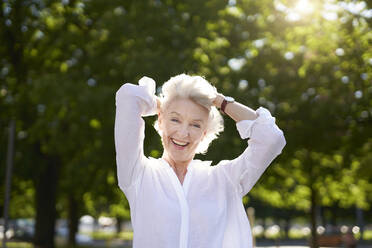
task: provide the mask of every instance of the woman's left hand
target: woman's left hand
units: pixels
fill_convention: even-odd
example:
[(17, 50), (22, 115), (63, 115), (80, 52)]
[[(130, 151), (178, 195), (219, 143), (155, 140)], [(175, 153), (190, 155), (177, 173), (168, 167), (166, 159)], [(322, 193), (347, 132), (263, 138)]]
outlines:
[(216, 93), (216, 96), (214, 100), (213, 101), (213, 105), (218, 108), (220, 108), (224, 99), (224, 95), (220, 94), (221, 93)]

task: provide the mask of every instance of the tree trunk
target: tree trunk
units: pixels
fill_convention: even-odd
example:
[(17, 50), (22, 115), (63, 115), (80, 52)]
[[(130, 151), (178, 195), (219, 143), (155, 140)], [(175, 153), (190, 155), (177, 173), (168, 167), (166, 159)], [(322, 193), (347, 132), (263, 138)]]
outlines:
[(320, 212), (322, 226), (325, 228), (327, 228), (327, 223), (328, 225), (327, 221), (326, 216), (326, 211), (327, 211), (326, 207), (322, 206), (321, 209), (321, 214)]
[(357, 225), (358, 227), (359, 225), (360, 231), (360, 241), (363, 241), (364, 229), (364, 216), (363, 211), (362, 209), (357, 207), (356, 209)]
[(116, 220), (117, 221), (116, 224), (116, 230), (118, 236), (122, 230), (121, 226), (122, 224), (122, 218), (121, 217), (117, 217)]
[(44, 169), (40, 173), (36, 183), (36, 216), (35, 231), (34, 244), (36, 248), (55, 248), (54, 239), (55, 232), (56, 212), (56, 195), (58, 176), (58, 169), (59, 165), (58, 160), (54, 157), (43, 156), (46, 158), (47, 163)]
[(79, 221), (79, 204), (75, 197), (71, 195), (70, 194), (68, 201), (68, 223), (69, 229), (68, 242), (70, 246), (75, 247), (76, 245), (76, 235), (78, 231)]
[(13, 167), (14, 145), (15, 124), (15, 120), (13, 119), (12, 119), (9, 124), (8, 139), (7, 156), (5, 180), (5, 196), (3, 214), (4, 223), (3, 224), (3, 234), (2, 247), (6, 248), (6, 246), (7, 238), (6, 233), (8, 229), (9, 206), (11, 190), (12, 173)]
[(285, 237), (287, 239), (289, 239), (290, 221), (291, 223), (290, 216), (286, 216), (285, 219), (284, 227)]
[(330, 213), (331, 218), (330, 223), (331, 221), (332, 230), (331, 228), (331, 233), (336, 233), (338, 232), (337, 227), (337, 210), (335, 206), (332, 206), (330, 209), (330, 211), (331, 215)]
[(316, 194), (316, 190), (315, 190), (312, 185), (311, 190), (311, 208), (310, 212), (311, 216), (311, 247), (314, 248), (318, 248), (317, 235), (317, 213)]

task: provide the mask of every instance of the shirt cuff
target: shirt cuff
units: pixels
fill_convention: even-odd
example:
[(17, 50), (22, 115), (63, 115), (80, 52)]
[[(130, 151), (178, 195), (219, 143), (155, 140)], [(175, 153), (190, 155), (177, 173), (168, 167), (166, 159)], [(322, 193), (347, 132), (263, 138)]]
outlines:
[(254, 120), (243, 120), (236, 123), (236, 126), (241, 138), (243, 139), (250, 138), (252, 133), (252, 129), (255, 123), (266, 124), (275, 124), (275, 118), (271, 116), (271, 113), (267, 109), (263, 107), (259, 107), (256, 111), (256, 114), (259, 116)]
[(139, 85), (145, 89), (145, 90), (148, 94), (147, 96), (143, 98), (146, 101), (147, 105), (145, 110), (142, 116), (148, 116), (155, 115), (157, 112), (157, 103), (155, 95), (155, 88), (156, 84), (154, 80), (152, 78), (146, 77), (142, 77), (139, 81)]

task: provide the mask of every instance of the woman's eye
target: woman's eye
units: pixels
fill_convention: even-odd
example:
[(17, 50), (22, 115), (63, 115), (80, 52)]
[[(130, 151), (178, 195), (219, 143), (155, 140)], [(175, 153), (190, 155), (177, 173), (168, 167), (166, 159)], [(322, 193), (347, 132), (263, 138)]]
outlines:
[(193, 124), (193, 126), (197, 128), (201, 128), (202, 127), (198, 124)]
[(179, 122), (178, 119), (176, 119), (172, 118), (171, 121), (174, 122)]

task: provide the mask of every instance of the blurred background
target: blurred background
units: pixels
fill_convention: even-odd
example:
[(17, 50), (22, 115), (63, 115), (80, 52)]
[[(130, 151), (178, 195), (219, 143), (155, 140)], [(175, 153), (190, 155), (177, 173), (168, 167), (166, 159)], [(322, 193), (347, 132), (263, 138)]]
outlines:
[[(287, 140), (285, 148), (244, 200), (258, 246), (282, 245), (372, 247), (372, 235), (372, 2), (352, 0), (339, 1), (333, 0), (203, 0), (109, 0), (2, 0), (0, 14), (0, 231), (3, 247), (131, 247), (132, 231), (127, 200), (117, 185), (113, 131), (115, 112), (115, 92), (125, 82), (136, 83), (144, 75), (154, 78), (158, 87), (172, 76), (181, 73), (201, 75), (214, 84), (221, 93), (231, 96), (254, 109), (262, 105), (271, 111)], [(235, 158), (246, 148), (246, 142), (240, 140), (233, 121), (225, 118), (225, 132), (211, 145), (207, 154), (200, 159), (217, 161)], [(162, 153), (160, 138), (152, 127), (155, 117), (146, 118), (145, 155), (159, 158)]]

